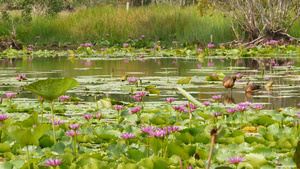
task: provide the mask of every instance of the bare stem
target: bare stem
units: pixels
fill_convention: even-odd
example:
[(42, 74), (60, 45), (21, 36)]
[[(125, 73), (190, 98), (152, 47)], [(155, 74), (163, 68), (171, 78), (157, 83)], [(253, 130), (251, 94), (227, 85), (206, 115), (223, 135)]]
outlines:
[(207, 168), (205, 169), (209, 169), (210, 165), (213, 152), (214, 145), (216, 137), (216, 133), (213, 133), (211, 137), (212, 137), (211, 143), (211, 147), (208, 161), (207, 166)]

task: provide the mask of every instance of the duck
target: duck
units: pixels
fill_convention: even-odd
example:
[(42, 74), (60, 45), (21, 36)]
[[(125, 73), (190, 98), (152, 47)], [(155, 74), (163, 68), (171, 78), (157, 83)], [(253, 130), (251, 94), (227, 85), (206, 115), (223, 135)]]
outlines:
[(247, 82), (245, 86), (245, 92), (248, 93), (254, 93), (259, 92), (257, 91), (261, 89), (261, 86), (258, 84), (252, 84), (254, 83), (248, 84), (250, 83), (250, 79), (248, 78), (246, 78), (246, 82)]
[(236, 78), (238, 78), (234, 75), (231, 76), (228, 76), (224, 77), (223, 81), (223, 85), (226, 89), (230, 88), (232, 93), (232, 88), (235, 84)]

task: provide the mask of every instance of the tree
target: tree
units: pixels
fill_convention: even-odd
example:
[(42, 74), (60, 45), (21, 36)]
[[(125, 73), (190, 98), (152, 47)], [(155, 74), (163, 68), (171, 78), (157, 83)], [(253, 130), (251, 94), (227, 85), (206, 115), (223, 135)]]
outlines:
[(211, 9), (215, 9), (216, 8), (224, 13), (226, 18), (229, 22), (234, 32), (237, 39), (239, 40), (239, 35), (237, 29), (238, 28), (248, 35), (249, 42), (244, 45), (250, 47), (265, 43), (270, 40), (278, 40), (283, 43), (287, 42), (291, 37), (287, 32), (294, 23), (300, 16), (300, 0), (200, 0), (198, 7), (201, 13), (204, 15)]

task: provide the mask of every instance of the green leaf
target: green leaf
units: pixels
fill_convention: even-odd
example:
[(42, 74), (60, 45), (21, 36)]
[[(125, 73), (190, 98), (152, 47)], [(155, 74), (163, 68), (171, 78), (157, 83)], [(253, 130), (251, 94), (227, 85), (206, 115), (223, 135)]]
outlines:
[(203, 104), (198, 101), (196, 99), (183, 89), (179, 87), (178, 86), (178, 90), (191, 102), (197, 106), (199, 107), (203, 106), (201, 105)]
[(79, 84), (76, 80), (72, 78), (67, 77), (63, 79), (53, 79), (49, 78), (45, 80), (39, 80), (33, 83), (24, 86), (27, 90), (40, 96), (48, 100), (52, 101), (56, 99), (67, 91), (73, 88), (78, 86)]
[(154, 163), (152, 159), (150, 158), (143, 158), (145, 159), (141, 159), (139, 163), (136, 165), (141, 166), (147, 169), (153, 169), (154, 165)]
[(38, 117), (39, 113), (37, 112), (33, 112), (33, 114), (25, 120), (20, 123), (22, 125), (20, 126), (27, 127), (31, 127), (35, 124), (39, 124)]
[(217, 133), (217, 138), (221, 138), (224, 134), (225, 136), (226, 131), (224, 127), (222, 125), (218, 124), (210, 124), (206, 126), (205, 129), (205, 133), (210, 136), (212, 135), (210, 134), (214, 131), (218, 132)]
[(10, 144), (6, 143), (0, 143), (0, 152), (2, 153), (11, 151), (11, 147)]
[(191, 78), (192, 77), (186, 77), (188, 78), (183, 78), (178, 80), (177, 84), (188, 84), (190, 82)]
[(150, 94), (155, 94), (159, 95), (160, 94), (160, 90), (156, 89), (149, 89)]
[(222, 80), (217, 77), (210, 75), (212, 76), (207, 76), (206, 79), (206, 81), (220, 81)]
[(142, 159), (147, 157), (148, 156), (139, 150), (135, 149), (131, 149), (126, 152), (130, 158), (138, 162)]
[(183, 160), (187, 160), (189, 158), (189, 154), (182, 148), (174, 143), (169, 143), (168, 146), (168, 150), (167, 148), (168, 154), (169, 156), (176, 155), (180, 155), (182, 159)]
[(177, 136), (177, 139), (182, 141), (187, 144), (192, 143), (195, 139), (189, 132), (185, 132), (185, 133), (180, 134), (182, 135)]
[(251, 154), (247, 154), (245, 157), (247, 162), (253, 166), (253, 168), (260, 168), (260, 166), (262, 166), (268, 163), (267, 162), (267, 161), (263, 155), (250, 153)]

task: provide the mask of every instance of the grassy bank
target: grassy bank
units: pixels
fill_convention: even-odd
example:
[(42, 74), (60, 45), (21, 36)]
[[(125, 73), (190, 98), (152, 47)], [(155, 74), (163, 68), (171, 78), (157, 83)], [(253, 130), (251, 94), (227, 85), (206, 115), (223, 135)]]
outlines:
[[(201, 17), (199, 12), (195, 6), (182, 7), (182, 8), (171, 6), (149, 6), (136, 8), (132, 8), (128, 11), (123, 7), (101, 6), (103, 7), (96, 7), (71, 13), (62, 12), (58, 18), (49, 18), (35, 17), (31, 25), (27, 27), (21, 26), (17, 27), (17, 33), (18, 37), (25, 45), (34, 44), (48, 44), (55, 41), (59, 42), (64, 45), (78, 44), (88, 42), (98, 42), (97, 45), (106, 40), (105, 34), (109, 34), (108, 40), (111, 42), (110, 45), (117, 43), (123, 43), (127, 40), (129, 35), (132, 35), (134, 39), (139, 39), (141, 35), (145, 35), (148, 42), (160, 40), (164, 44), (171, 44), (172, 41), (178, 41), (182, 44), (186, 42), (190, 44), (206, 44), (210, 42), (210, 36), (213, 35), (214, 44), (231, 41), (235, 39), (234, 35), (230, 27), (223, 17), (217, 14), (211, 17), (207, 16)], [(300, 37), (300, 32), (298, 31), (300, 27), (300, 20), (298, 20), (290, 30), (290, 34), (296, 37)], [(0, 27), (0, 34), (8, 34), (8, 30)], [(36, 36), (40, 36), (40, 39), (35, 39)]]
[[(121, 8), (106, 6), (102, 7), (96, 7), (89, 9), (67, 14), (62, 14), (57, 18), (44, 18), (36, 17), (28, 28), (21, 27), (17, 29), (18, 38), (26, 44), (30, 44), (38, 42), (45, 44), (49, 42), (57, 41), (63, 44), (76, 42), (74, 43), (93, 42), (98, 41), (105, 37), (105, 34), (109, 34), (110, 41), (119, 41), (121, 42), (127, 40), (129, 35), (133, 35), (133, 38), (139, 39), (141, 35), (145, 35), (147, 41), (155, 41), (160, 40), (164, 43), (170, 44), (173, 41), (178, 41), (181, 43), (187, 42), (192, 43), (198, 42), (203, 43), (209, 43), (211, 34), (214, 38), (214, 43), (219, 43), (234, 40), (234, 36), (227, 22), (219, 15), (211, 17), (207, 16), (201, 17), (195, 6), (191, 6), (182, 8), (177, 7), (159, 6), (151, 6), (135, 8), (132, 8), (127, 12), (125, 8)], [(39, 40), (34, 39), (37, 36), (41, 36)]]

